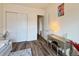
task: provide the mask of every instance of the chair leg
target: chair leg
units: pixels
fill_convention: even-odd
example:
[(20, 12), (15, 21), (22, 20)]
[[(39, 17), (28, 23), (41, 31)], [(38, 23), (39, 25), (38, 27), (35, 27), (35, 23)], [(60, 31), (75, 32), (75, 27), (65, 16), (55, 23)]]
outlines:
[(58, 55), (58, 50), (59, 50), (57, 46), (57, 57)]

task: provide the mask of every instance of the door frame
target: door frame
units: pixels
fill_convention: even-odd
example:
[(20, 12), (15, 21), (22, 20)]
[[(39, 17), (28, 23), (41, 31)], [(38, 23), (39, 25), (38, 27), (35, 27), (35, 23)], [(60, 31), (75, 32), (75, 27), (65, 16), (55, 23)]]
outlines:
[[(40, 36), (38, 35), (43, 36), (44, 34), (44, 15), (37, 15), (37, 35)], [(40, 32), (40, 22), (39, 17), (42, 17), (43, 18), (41, 22), (43, 23), (41, 23), (42, 25), (42, 31), (43, 33)], [(40, 33), (40, 34), (39, 35), (39, 33)]]

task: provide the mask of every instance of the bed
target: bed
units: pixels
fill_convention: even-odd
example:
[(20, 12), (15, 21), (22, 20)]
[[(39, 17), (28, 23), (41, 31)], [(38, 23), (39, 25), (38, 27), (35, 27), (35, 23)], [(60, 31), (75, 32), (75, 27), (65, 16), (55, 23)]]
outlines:
[(0, 56), (8, 56), (9, 54), (12, 49), (12, 45), (10, 40), (9, 39), (5, 40), (4, 38), (0, 37)]

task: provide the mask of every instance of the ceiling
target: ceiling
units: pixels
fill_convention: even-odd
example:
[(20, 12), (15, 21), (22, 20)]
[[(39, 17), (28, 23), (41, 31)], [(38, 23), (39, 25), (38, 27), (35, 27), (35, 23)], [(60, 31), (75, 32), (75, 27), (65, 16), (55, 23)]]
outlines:
[(20, 3), (17, 5), (22, 5), (27, 7), (38, 8), (43, 9), (47, 8), (51, 6), (54, 6), (56, 4), (54, 3), (26, 3), (20, 4)]

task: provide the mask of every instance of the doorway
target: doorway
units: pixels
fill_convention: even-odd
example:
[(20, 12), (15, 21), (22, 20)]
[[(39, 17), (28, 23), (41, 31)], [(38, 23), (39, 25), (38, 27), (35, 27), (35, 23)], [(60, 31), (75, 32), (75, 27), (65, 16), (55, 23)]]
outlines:
[(38, 40), (39, 36), (43, 37), (44, 29), (44, 16), (42, 15), (37, 15), (37, 38)]

